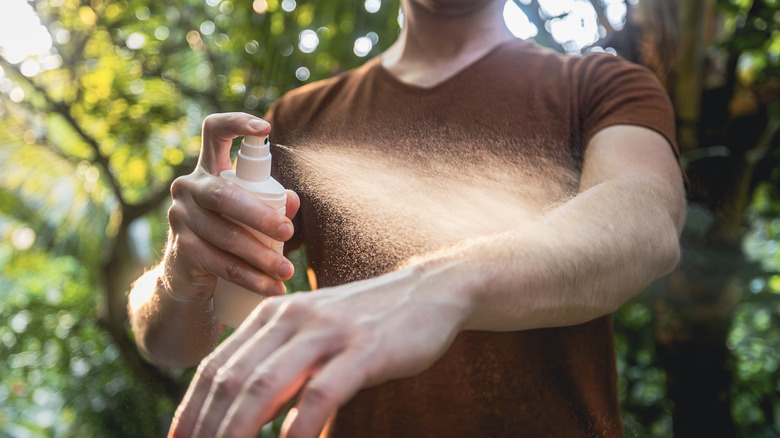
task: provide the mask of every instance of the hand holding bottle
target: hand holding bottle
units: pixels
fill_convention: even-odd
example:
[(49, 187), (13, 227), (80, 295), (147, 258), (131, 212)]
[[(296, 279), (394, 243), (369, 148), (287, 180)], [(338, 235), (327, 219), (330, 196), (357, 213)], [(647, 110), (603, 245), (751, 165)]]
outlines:
[(269, 248), (256, 239), (242, 224), (280, 242), (288, 240), (294, 234), (291, 220), (300, 205), (295, 192), (287, 191), (286, 216), (239, 187), (218, 176), (220, 172), (232, 169), (229, 152), (232, 139), (242, 135), (265, 136), (270, 132), (270, 124), (246, 113), (211, 114), (203, 122), (203, 143), (197, 167), (194, 172), (175, 180), (171, 188), (173, 203), (169, 211), (170, 233), (163, 263), (164, 269), (163, 281), (169, 293), (175, 298), (188, 301), (206, 301), (211, 300), (218, 276), (261, 295), (278, 295), (284, 293), (282, 281), (292, 277), (293, 265), (282, 254)]

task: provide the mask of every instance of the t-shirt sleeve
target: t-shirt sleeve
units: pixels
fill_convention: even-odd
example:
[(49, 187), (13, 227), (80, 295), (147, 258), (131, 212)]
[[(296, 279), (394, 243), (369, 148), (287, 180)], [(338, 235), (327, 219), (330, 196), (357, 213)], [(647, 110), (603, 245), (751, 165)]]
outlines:
[(636, 125), (651, 129), (663, 135), (672, 147), (676, 155), (679, 155), (676, 137), (674, 110), (667, 93), (655, 76), (646, 68), (629, 62), (621, 58), (605, 54), (585, 55), (575, 68), (575, 78), (577, 78), (578, 102), (584, 144), (586, 145), (598, 131), (609, 126), (621, 124)]

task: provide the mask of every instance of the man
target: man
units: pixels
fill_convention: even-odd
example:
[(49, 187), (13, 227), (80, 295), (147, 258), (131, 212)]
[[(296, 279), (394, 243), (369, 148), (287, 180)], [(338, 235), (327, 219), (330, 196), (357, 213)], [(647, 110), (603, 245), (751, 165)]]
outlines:
[[(340, 436), (620, 436), (610, 313), (652, 281), (674, 269), (679, 256), (678, 238), (684, 217), (684, 197), (679, 167), (675, 159), (673, 115), (666, 95), (647, 71), (609, 56), (565, 57), (512, 38), (502, 22), (503, 0), (403, 0), (405, 24), (397, 42), (381, 56), (355, 71), (287, 94), (272, 108), (273, 141), (301, 151), (362, 151), (362, 147), (401, 163), (405, 160), (424, 173), (457, 155), (510, 165), (516, 187), (532, 189), (536, 212), (515, 225), (477, 237), (423, 243), (410, 236), (396, 256), (369, 257), (365, 249), (394, 235), (404, 239), (407, 231), (395, 225), (353, 230), (361, 215), (333, 205), (306, 181), (305, 166), (279, 148), (274, 155), (282, 181), (302, 194), (289, 193), (286, 218), (214, 176), (231, 166), (228, 147), (235, 136), (268, 134), (271, 125), (246, 114), (213, 115), (204, 122), (202, 152), (197, 170), (173, 183), (169, 242), (162, 264), (139, 280), (130, 295), (131, 320), (142, 352), (163, 366), (190, 366), (211, 352), (218, 334), (210, 303), (217, 275), (273, 298), (266, 299), (230, 338), (202, 362), (173, 422), (172, 436), (252, 436), (281, 410), (292, 405), (282, 430), (287, 437)], [(284, 296), (281, 281), (293, 275), (291, 263), (253, 240), (222, 215), (238, 220), (280, 241), (295, 237), (288, 245), (305, 242), (322, 289), (315, 293)], [(394, 213), (426, 226), (401, 207)], [(359, 195), (364, 186), (348, 186)]]

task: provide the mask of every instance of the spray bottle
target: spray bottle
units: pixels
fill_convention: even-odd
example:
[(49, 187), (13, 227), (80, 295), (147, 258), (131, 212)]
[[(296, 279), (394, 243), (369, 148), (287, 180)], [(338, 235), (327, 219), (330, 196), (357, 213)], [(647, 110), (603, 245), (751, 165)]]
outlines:
[[(236, 169), (221, 172), (220, 176), (250, 192), (256, 197), (282, 214), (286, 212), (286, 195), (284, 187), (270, 176), (271, 170), (271, 158), (269, 141), (267, 135), (263, 140), (262, 137), (246, 135), (242, 141), (236, 162)], [(262, 300), (263, 296), (218, 277), (213, 303), (215, 315), (219, 321), (233, 327), (238, 327), (241, 323)], [(269, 237), (243, 224), (239, 223), (264, 245), (281, 254), (283, 247), (283, 242), (276, 241)]]

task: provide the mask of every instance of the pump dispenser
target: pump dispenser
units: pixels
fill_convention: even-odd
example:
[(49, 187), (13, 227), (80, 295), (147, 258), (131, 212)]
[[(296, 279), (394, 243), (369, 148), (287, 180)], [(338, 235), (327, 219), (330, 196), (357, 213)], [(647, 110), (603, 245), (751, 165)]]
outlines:
[[(236, 169), (221, 172), (220, 176), (248, 191), (253, 195), (281, 213), (285, 215), (286, 205), (286, 195), (284, 187), (270, 176), (271, 170), (271, 157), (268, 137), (263, 138), (256, 136), (246, 135), (242, 141), (236, 162)], [(218, 277), (213, 301), (215, 314), (218, 320), (227, 325), (237, 327), (262, 300), (263, 296)], [(283, 242), (276, 241), (254, 229), (240, 223), (245, 228), (257, 239), (266, 246), (281, 253), (283, 249)]]

